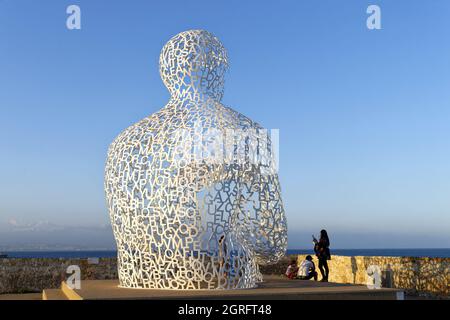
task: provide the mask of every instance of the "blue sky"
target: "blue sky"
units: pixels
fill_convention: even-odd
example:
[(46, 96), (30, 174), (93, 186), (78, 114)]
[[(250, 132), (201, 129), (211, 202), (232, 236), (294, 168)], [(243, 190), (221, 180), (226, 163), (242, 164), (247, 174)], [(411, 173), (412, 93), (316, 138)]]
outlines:
[[(0, 244), (22, 245), (39, 243), (107, 247), (113, 244), (103, 190), (103, 169), (108, 145), (121, 130), (161, 108), (170, 98), (157, 73), (159, 53), (166, 40), (181, 31), (200, 28), (214, 33), (227, 48), (230, 59), (223, 102), (267, 127), (280, 129), (280, 176), (289, 229), (289, 248), (310, 247), (310, 235), (324, 228), (328, 230), (335, 248), (450, 247), (450, 2), (444, 0), (428, 1), (175, 1), (42, 1), (0, 0), (0, 229)], [(66, 29), (66, 7), (75, 3), (81, 7), (82, 30)], [(381, 7), (382, 30), (368, 30), (366, 9), (372, 3)]]

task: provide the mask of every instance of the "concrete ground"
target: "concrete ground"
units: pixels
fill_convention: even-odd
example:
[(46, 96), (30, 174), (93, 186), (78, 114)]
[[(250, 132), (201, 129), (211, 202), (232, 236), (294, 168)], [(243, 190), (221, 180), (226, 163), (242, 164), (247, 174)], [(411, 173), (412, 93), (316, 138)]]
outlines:
[[(63, 284), (61, 289), (46, 289), (48, 300), (83, 299), (91, 300), (114, 299), (236, 299), (241, 300), (252, 299), (263, 300), (267, 299), (306, 300), (325, 300), (330, 299), (347, 300), (398, 299), (397, 293), (402, 290), (385, 288), (377, 290), (370, 290), (365, 286), (348, 284), (328, 283), (311, 281), (291, 280), (278, 276), (264, 276), (264, 282), (254, 289), (232, 290), (203, 290), (187, 291), (167, 290), (133, 289), (118, 288), (118, 280), (89, 280), (81, 282), (82, 290), (72, 290)], [(27, 293), (25, 294), (0, 294), (0, 300), (42, 300), (43, 293)], [(404, 299), (427, 299), (421, 297), (405, 296)]]
[(402, 297), (403, 291), (398, 289), (389, 289), (385, 288), (376, 290), (370, 290), (366, 286), (346, 284), (328, 283), (311, 281), (291, 280), (277, 276), (265, 276), (264, 281), (256, 288), (252, 289), (230, 290), (187, 290), (183, 291), (175, 290), (134, 289), (118, 288), (118, 280), (87, 280), (81, 282), (81, 289), (72, 290), (63, 283), (61, 289), (44, 290), (45, 292), (44, 296), (50, 300), (54, 299), (59, 300), (65, 297), (69, 299), (103, 300), (108, 299), (178, 299), (213, 300), (217, 299), (258, 300), (270, 300), (274, 299), (285, 300), (328, 300), (332, 299), (345, 300), (395, 300)]

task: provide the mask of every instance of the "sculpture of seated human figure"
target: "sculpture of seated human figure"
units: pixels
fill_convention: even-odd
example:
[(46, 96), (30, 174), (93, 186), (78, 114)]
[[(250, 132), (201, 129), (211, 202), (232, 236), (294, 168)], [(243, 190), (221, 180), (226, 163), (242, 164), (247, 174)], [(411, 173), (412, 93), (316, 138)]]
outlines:
[(160, 57), (160, 75), (171, 95), (169, 102), (159, 111), (129, 127), (116, 138), (109, 148), (105, 171), (105, 191), (118, 252), (118, 269), (120, 286), (130, 288), (175, 289), (233, 289), (254, 287), (261, 278), (258, 266), (277, 262), (284, 255), (287, 244), (287, 228), (270, 136), (261, 126), (232, 109), (221, 104), (224, 88), (224, 76), (229, 64), (225, 48), (215, 36), (205, 30), (190, 30), (176, 35), (163, 47)]

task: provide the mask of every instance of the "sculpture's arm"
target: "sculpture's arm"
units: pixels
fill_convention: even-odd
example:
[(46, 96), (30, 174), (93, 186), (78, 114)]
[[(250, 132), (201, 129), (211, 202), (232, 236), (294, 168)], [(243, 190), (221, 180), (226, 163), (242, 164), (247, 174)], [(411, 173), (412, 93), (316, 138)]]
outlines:
[(254, 186), (259, 189), (257, 193), (259, 200), (253, 203), (259, 206), (255, 208), (256, 245), (255, 250), (259, 264), (269, 264), (277, 262), (280, 258), (284, 256), (287, 246), (287, 223), (281, 195), (280, 185), (278, 177), (275, 173), (274, 175), (264, 176), (259, 176), (259, 186)]

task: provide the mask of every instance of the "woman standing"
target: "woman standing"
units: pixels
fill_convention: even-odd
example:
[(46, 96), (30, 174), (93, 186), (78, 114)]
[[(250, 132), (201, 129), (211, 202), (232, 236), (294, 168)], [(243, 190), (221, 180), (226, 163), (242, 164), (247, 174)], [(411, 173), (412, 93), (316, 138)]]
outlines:
[(322, 277), (321, 282), (328, 282), (329, 270), (327, 260), (331, 260), (331, 256), (329, 247), (330, 243), (326, 230), (320, 230), (320, 237), (319, 242), (313, 235), (313, 240), (315, 245), (314, 250), (319, 261), (319, 269), (321, 273)]

